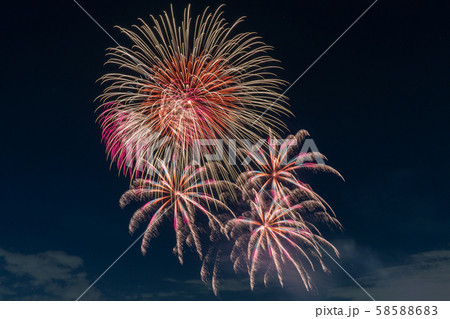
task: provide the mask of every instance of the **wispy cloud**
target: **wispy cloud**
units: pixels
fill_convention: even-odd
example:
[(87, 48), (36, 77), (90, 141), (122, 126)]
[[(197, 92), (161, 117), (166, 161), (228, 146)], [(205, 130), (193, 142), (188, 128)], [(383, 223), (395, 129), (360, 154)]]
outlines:
[[(34, 254), (24, 254), (13, 252), (0, 248), (0, 300), (73, 300), (90, 284), (83, 269), (83, 261), (80, 257), (69, 255), (62, 251), (50, 251)], [(97, 299), (101, 296), (99, 290), (92, 290), (87, 298)]]
[[(435, 250), (412, 255), (404, 263), (392, 266), (377, 269), (369, 274), (358, 279), (373, 295), (378, 300), (450, 300), (450, 294), (449, 286), (450, 280), (450, 250)], [(333, 298), (353, 300), (361, 300), (361, 294), (358, 288), (351, 286), (333, 289), (330, 293)]]

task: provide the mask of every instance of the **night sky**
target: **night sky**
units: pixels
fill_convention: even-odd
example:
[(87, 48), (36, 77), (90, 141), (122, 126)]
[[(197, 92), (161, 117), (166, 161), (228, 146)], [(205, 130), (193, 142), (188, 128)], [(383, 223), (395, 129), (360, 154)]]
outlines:
[[(308, 130), (322, 153), (329, 159), (329, 164), (341, 172), (346, 181), (327, 175), (313, 177), (311, 184), (333, 207), (344, 228), (343, 232), (326, 233), (327, 237), (341, 252), (340, 264), (378, 300), (450, 300), (449, 168), (449, 133), (450, 7), (446, 1), (380, 1), (287, 93), (295, 117), (284, 119), (291, 131)], [(35, 2), (25, 3), (16, 1), (5, 5), (2, 21), (2, 150), (1, 154), (0, 291), (0, 300), (74, 300), (136, 239), (128, 234), (128, 222), (134, 210), (120, 208), (117, 201), (130, 183), (107, 161), (94, 111), (98, 104), (93, 101), (103, 89), (96, 81), (104, 72), (105, 49), (115, 44), (73, 1)], [(247, 16), (237, 31), (257, 31), (275, 50), (272, 55), (281, 61), (280, 77), (292, 83), (373, 1), (304, 0), (292, 2), (278, 1), (226, 1), (225, 16), (229, 22)], [(84, 296), (84, 300), (217, 300), (212, 291), (201, 283), (199, 273), (200, 262), (194, 253), (188, 253), (183, 267), (172, 253), (174, 241), (173, 230), (168, 223), (163, 234), (152, 242), (147, 256), (143, 257), (137, 244)], [(370, 300), (329, 258), (324, 258), (332, 274), (314, 274), (317, 292), (308, 294), (299, 280), (293, 276), (283, 290), (275, 284), (266, 289), (261, 283), (251, 293), (247, 278), (224, 271), (220, 300)], [(80, 3), (118, 42), (127, 42), (114, 25), (128, 27), (151, 14), (158, 15), (169, 9), (170, 1), (84, 1)], [(191, 1), (193, 14), (200, 14), (207, 4)], [(188, 1), (173, 1), (176, 12), (180, 17)], [(211, 2), (213, 10), (221, 3)]]

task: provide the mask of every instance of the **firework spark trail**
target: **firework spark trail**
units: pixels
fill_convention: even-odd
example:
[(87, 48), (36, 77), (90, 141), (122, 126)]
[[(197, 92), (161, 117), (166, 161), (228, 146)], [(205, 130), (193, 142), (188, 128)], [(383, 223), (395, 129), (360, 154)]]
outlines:
[[(221, 7), (211, 14), (208, 10), (196, 18), (193, 27), (189, 7), (185, 10), (181, 27), (176, 23), (173, 12), (164, 14), (159, 20), (152, 16), (154, 29), (141, 19), (141, 27), (135, 26), (136, 31), (119, 28), (134, 43), (132, 48), (119, 47), (110, 49), (108, 64), (120, 67), (120, 73), (110, 73), (103, 76), (100, 81), (108, 86), (100, 97), (102, 110), (99, 119), (110, 158), (122, 170), (127, 164), (125, 156), (135, 149), (141, 163), (150, 146), (159, 141), (166, 140), (160, 151), (167, 147), (180, 155), (181, 167), (185, 166), (192, 150), (199, 149), (202, 154), (207, 154), (214, 149), (214, 145), (205, 146), (199, 141), (215, 139), (220, 139), (227, 143), (231, 140), (258, 140), (260, 133), (268, 133), (268, 126), (283, 127), (283, 123), (278, 119), (279, 115), (288, 113), (284, 96), (279, 98), (278, 88), (285, 83), (273, 74), (277, 61), (266, 54), (272, 48), (261, 41), (260, 37), (253, 33), (240, 33), (232, 35), (241, 18), (229, 26), (222, 16)], [(252, 122), (267, 110), (272, 103), (273, 111), (251, 128)], [(233, 172), (237, 169), (226, 163), (226, 171)], [(136, 175), (136, 167), (129, 169), (132, 176)], [(161, 154), (154, 154), (157, 159)]]

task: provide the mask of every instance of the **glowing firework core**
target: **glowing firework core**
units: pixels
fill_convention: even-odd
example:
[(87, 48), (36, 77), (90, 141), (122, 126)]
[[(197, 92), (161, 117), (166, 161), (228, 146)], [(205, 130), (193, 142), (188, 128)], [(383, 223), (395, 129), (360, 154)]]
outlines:
[(236, 84), (230, 71), (223, 63), (223, 59), (211, 61), (206, 57), (200, 58), (191, 54), (187, 62), (185, 57), (181, 55), (160, 67), (152, 74), (152, 79), (161, 85), (161, 90), (155, 90), (153, 84), (142, 90), (148, 95), (142, 106), (146, 109), (146, 115), (149, 121), (154, 120), (154, 112), (158, 113), (160, 123), (159, 127), (166, 128), (164, 135), (186, 140), (191, 147), (194, 139), (216, 138), (226, 131), (232, 110), (237, 108), (240, 102), (233, 94), (237, 89), (232, 86)]

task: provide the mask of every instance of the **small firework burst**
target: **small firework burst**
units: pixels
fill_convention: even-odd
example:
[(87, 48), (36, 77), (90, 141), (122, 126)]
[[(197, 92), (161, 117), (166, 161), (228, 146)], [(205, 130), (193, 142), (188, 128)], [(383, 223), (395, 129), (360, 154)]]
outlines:
[(120, 204), (122, 208), (129, 204), (132, 200), (144, 201), (145, 205), (135, 212), (130, 222), (129, 229), (132, 234), (142, 223), (149, 221), (142, 242), (142, 251), (144, 255), (152, 238), (156, 236), (158, 227), (167, 218), (173, 219), (176, 236), (176, 244), (174, 252), (183, 263), (183, 248), (185, 243), (196, 250), (201, 259), (203, 255), (200, 234), (202, 229), (197, 217), (199, 211), (206, 217), (211, 232), (219, 232), (223, 222), (211, 212), (211, 207), (231, 212), (223, 202), (204, 192), (205, 188), (220, 188), (226, 181), (205, 180), (200, 176), (206, 171), (205, 167), (194, 168), (188, 165), (182, 172), (178, 171), (175, 165), (169, 168), (161, 160), (158, 168), (148, 165), (158, 177), (158, 180), (140, 179), (135, 180), (131, 189), (123, 194), (120, 200)]
[(254, 189), (258, 190), (260, 194), (269, 193), (274, 198), (288, 198), (283, 190), (286, 186), (288, 189), (299, 188), (309, 193), (311, 197), (322, 202), (327, 205), (325, 201), (316, 193), (311, 188), (311, 187), (300, 179), (297, 172), (303, 169), (311, 170), (319, 172), (327, 172), (335, 174), (342, 178), (339, 172), (327, 165), (318, 163), (318, 160), (326, 159), (325, 156), (318, 152), (303, 152), (295, 155), (295, 150), (304, 143), (305, 139), (310, 135), (306, 130), (300, 130), (295, 136), (291, 135), (280, 144), (272, 135), (269, 136), (267, 145), (268, 151), (264, 152), (262, 148), (256, 151), (249, 151), (248, 154), (258, 166), (256, 170), (251, 169), (241, 174), (239, 178), (239, 183), (246, 192), (247, 196), (252, 196), (251, 190)]
[(238, 218), (231, 219), (226, 226), (226, 230), (234, 241), (234, 245), (231, 256), (236, 271), (247, 268), (250, 278), (250, 284), (252, 291), (255, 285), (256, 275), (264, 266), (264, 285), (268, 285), (270, 275), (274, 271), (277, 275), (280, 285), (283, 286), (283, 265), (292, 264), (300, 276), (307, 290), (312, 289), (311, 279), (308, 270), (315, 270), (313, 259), (319, 262), (323, 270), (328, 271), (322, 260), (320, 245), (332, 248), (338, 256), (338, 251), (327, 241), (323, 238), (318, 230), (311, 221), (315, 219), (321, 219), (339, 226), (339, 222), (333, 217), (327, 213), (325, 208), (321, 203), (314, 200), (300, 201), (304, 193), (300, 190), (292, 192), (288, 195), (290, 201), (300, 202), (289, 207), (279, 198), (275, 198), (267, 204), (260, 194), (254, 191), (254, 200), (250, 202), (251, 209)]

